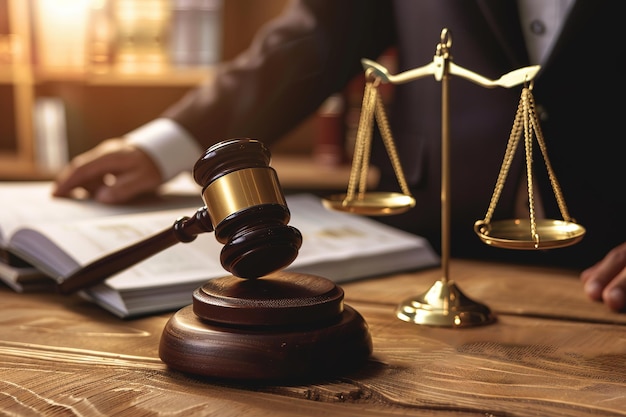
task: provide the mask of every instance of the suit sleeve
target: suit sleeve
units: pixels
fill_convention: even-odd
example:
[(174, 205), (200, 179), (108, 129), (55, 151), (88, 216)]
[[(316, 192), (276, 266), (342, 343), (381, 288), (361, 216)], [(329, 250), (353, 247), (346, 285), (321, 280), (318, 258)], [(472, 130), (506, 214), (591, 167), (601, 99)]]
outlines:
[(388, 0), (311, 0), (291, 2), (282, 13), (259, 31), (248, 49), (231, 61), (216, 66), (216, 76), (198, 88), (193, 90), (164, 112), (163, 116), (172, 119), (185, 129), (204, 147), (225, 139), (237, 137), (251, 137), (269, 143), (279, 138), (316, 110), (327, 96), (338, 91), (355, 75), (362, 71), (360, 59), (364, 57), (375, 59), (392, 43), (395, 37), (393, 30), (391, 4)]

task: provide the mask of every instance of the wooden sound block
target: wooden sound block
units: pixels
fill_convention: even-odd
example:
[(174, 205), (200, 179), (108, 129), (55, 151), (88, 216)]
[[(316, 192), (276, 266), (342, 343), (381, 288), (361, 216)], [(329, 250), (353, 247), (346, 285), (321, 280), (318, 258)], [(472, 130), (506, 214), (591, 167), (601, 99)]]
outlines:
[(333, 376), (352, 370), (363, 364), (372, 353), (372, 343), (367, 324), (357, 311), (343, 303), (343, 290), (331, 281), (318, 276), (285, 272), (277, 272), (256, 280), (246, 280), (231, 276), (211, 280), (194, 292), (192, 305), (183, 308), (173, 315), (164, 328), (159, 349), (160, 358), (171, 368), (187, 373), (224, 379), (272, 382), (303, 381)]

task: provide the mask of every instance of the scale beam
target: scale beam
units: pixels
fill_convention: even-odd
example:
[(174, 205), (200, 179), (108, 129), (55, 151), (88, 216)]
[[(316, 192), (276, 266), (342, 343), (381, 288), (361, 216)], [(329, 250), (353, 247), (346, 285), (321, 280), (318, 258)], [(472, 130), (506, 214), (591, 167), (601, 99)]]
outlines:
[[(404, 84), (430, 75), (434, 76), (437, 81), (441, 81), (446, 63), (446, 58), (439, 56), (435, 56), (432, 62), (424, 66), (406, 71), (398, 74), (390, 74), (387, 68), (374, 61), (367, 59), (362, 59), (362, 65), (366, 73), (378, 79), (383, 83), (398, 84)], [(452, 62), (448, 62), (448, 74), (460, 77), (486, 88), (492, 88), (499, 87), (510, 88), (528, 82), (532, 81), (541, 68), (539, 65), (529, 66), (517, 69), (503, 75), (499, 78), (495, 80), (489, 79), (456, 64)]]

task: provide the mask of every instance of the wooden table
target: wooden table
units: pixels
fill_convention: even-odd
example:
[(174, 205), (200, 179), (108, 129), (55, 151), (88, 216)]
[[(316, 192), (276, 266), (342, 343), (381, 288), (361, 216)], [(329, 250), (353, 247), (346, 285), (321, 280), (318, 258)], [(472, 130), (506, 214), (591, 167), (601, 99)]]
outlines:
[(424, 292), (441, 274), (436, 269), (344, 284), (346, 302), (364, 315), (373, 336), (374, 352), (366, 367), (337, 379), (297, 386), (248, 386), (188, 376), (168, 369), (158, 358), (158, 342), (169, 314), (123, 321), (76, 296), (18, 294), (0, 287), (0, 415), (23, 416), (222, 416), (398, 416), (576, 416), (591, 415), (626, 416), (626, 314), (611, 313), (604, 305), (587, 300), (574, 271), (452, 260), (451, 277), (467, 295), (488, 305), (498, 315), (496, 324), (457, 329), (418, 326), (395, 319), (394, 310), (399, 301)]

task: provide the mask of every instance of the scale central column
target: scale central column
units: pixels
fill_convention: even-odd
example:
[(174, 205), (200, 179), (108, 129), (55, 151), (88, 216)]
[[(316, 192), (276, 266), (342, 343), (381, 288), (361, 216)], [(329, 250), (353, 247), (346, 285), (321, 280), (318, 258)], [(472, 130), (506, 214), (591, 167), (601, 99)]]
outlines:
[(444, 56), (443, 62), (444, 64), (441, 82), (441, 185), (441, 257), (442, 281), (447, 282), (449, 277), (450, 241), (451, 232), (450, 229), (451, 213), (450, 192), (450, 128), (449, 105), (449, 86), (448, 57)]
[(408, 299), (399, 305), (396, 310), (396, 315), (399, 319), (417, 324), (448, 327), (463, 327), (492, 323), (496, 319), (488, 307), (475, 301), (464, 295), (454, 282), (449, 279), (450, 245), (451, 232), (450, 171), (450, 126), (449, 103), (450, 53), (451, 37), (448, 31), (444, 29), (441, 35), (441, 41), (437, 47), (437, 51), (434, 61), (434, 77), (441, 82), (441, 275), (440, 280), (436, 281), (427, 292), (417, 297)]

